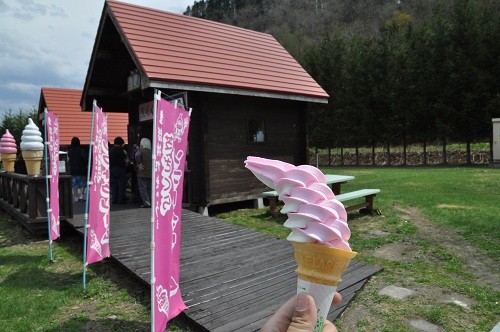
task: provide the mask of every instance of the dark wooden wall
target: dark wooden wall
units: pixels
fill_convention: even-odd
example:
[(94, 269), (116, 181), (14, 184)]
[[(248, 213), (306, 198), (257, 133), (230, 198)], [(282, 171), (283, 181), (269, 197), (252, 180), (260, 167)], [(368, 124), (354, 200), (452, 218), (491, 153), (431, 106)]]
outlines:
[(189, 131), (189, 150), (186, 160), (188, 165), (189, 173), (184, 175), (189, 177), (190, 184), (189, 184), (191, 193), (190, 204), (196, 206), (206, 206), (206, 176), (205, 138), (206, 126), (206, 114), (202, 96), (204, 94), (190, 92), (188, 95), (188, 104), (192, 109)]
[[(244, 166), (244, 161), (249, 155), (277, 159), (295, 164), (306, 163), (306, 127), (305, 114), (306, 104), (302, 102), (265, 98), (211, 94), (204, 94), (200, 97), (206, 124), (205, 144), (206, 168), (206, 189), (207, 205), (254, 199), (266, 188)], [(247, 131), (248, 120), (260, 120), (265, 120), (266, 125), (265, 142), (249, 142)]]
[[(186, 194), (183, 200), (186, 207), (204, 206), (253, 199), (259, 197), (260, 193), (266, 189), (244, 166), (244, 160), (250, 155), (282, 160), (297, 165), (307, 163), (306, 146), (306, 102), (211, 93), (188, 92), (188, 106), (193, 108), (189, 132), (189, 152), (187, 158), (187, 171), (185, 175), (189, 182), (185, 190), (189, 192), (189, 199)], [(248, 120), (264, 120), (266, 125), (265, 142), (248, 142)], [(137, 116), (130, 116), (131, 121), (143, 131), (152, 132), (152, 123), (138, 123)], [(138, 107), (134, 103), (134, 110)]]

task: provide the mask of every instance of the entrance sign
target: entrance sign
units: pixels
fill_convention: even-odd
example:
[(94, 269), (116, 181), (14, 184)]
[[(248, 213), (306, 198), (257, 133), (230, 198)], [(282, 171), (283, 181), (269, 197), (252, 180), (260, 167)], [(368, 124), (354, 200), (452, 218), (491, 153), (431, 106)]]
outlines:
[(49, 177), (50, 189), (49, 204), (50, 212), (50, 216), (48, 215), (50, 222), (50, 228), (51, 240), (57, 239), (60, 235), (60, 223), (59, 200), (59, 121), (57, 116), (51, 112), (46, 112), (45, 118), (47, 129), (47, 140), (49, 161), (50, 179)]
[(54, 113), (50, 112), (45, 107), (44, 112), (45, 136), (44, 156), (45, 154), (45, 165), (47, 204), (47, 219), (49, 242), (49, 261), (54, 263), (52, 244), (55, 239), (59, 238), (60, 234), (59, 189), (59, 122), (58, 118)]
[(183, 182), (190, 116), (189, 112), (184, 109), (161, 98), (159, 92), (155, 94), (154, 114), (153, 181), (154, 185), (152, 189), (152, 262), (151, 267), (152, 331), (164, 331), (168, 321), (187, 308), (183, 302), (179, 286), (180, 266), (181, 214), (182, 210)]
[(87, 236), (87, 265), (96, 262), (110, 256), (109, 242), (110, 228), (110, 182), (109, 159), (108, 147), (107, 120), (106, 116), (96, 104), (94, 110), (94, 131), (92, 149), (92, 163), (91, 184), (89, 187), (89, 216)]

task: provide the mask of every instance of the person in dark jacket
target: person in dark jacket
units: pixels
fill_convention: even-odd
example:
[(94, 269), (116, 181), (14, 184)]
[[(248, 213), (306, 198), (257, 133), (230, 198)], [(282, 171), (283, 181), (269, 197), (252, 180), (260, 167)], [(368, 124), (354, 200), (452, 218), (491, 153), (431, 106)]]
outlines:
[(127, 168), (127, 162), (128, 158), (123, 148), (124, 140), (120, 137), (116, 137), (114, 140), (114, 144), (111, 148), (109, 152), (110, 176), (111, 198), (111, 202), (116, 204), (122, 204), (126, 203)]
[(23, 158), (21, 150), (18, 147), (18, 153), (15, 161), (14, 168), (14, 173), (27, 175), (27, 170), (26, 165)]
[(86, 185), (88, 157), (87, 153), (81, 146), (80, 141), (78, 137), (73, 137), (71, 141), (70, 147), (68, 151), (68, 158), (69, 168), (72, 179), (73, 196), (75, 201), (85, 201), (85, 191)]

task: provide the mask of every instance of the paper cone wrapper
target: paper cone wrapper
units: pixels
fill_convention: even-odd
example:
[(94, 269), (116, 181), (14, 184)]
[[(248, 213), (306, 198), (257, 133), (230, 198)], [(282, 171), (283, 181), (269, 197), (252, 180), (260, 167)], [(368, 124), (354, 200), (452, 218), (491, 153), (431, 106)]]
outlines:
[(22, 151), (22, 155), (26, 165), (28, 175), (35, 176), (36, 176), (40, 173), (41, 163), (43, 156), (43, 150), (28, 150), (26, 151)]
[(326, 318), (332, 302), (333, 296), (341, 279), (341, 275), (347, 268), (352, 258), (356, 256), (357, 252), (334, 248), (318, 244), (292, 242), (295, 259), (298, 265), (296, 272), (298, 274), (297, 293), (306, 292), (310, 293), (314, 299), (317, 307), (317, 321), (314, 331), (322, 331)]
[(4, 167), (4, 171), (7, 172), (14, 172), (14, 167), (16, 158), (16, 154), (14, 153), (10, 153), (12, 154), (2, 154), (2, 162)]

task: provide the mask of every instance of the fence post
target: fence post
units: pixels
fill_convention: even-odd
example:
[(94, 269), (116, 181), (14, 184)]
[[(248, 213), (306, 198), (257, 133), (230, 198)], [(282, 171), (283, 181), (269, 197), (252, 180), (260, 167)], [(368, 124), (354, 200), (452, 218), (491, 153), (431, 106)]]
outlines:
[(443, 148), (442, 152), (443, 160), (443, 165), (446, 165), (447, 164), (447, 160), (446, 145), (446, 138), (444, 137), (442, 138), (443, 144)]

